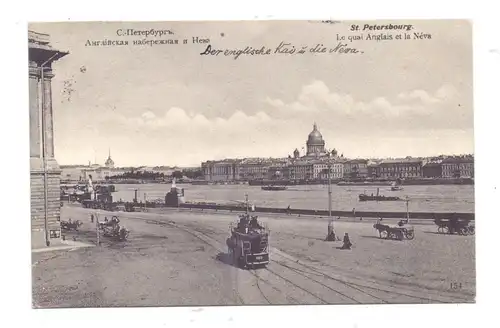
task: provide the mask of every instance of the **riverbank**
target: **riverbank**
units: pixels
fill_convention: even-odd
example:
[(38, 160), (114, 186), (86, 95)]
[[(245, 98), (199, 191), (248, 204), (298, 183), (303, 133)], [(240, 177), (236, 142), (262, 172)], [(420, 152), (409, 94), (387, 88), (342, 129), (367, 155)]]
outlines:
[[(409, 179), (401, 181), (401, 185), (413, 186), (416, 185), (474, 185), (474, 180), (470, 178), (449, 179), (443, 178), (422, 178), (420, 179)], [(295, 185), (293, 186), (302, 185), (328, 185), (328, 179), (318, 179), (316, 180), (282, 180), (278, 181), (274, 180), (251, 180), (247, 183), (251, 186), (280, 185)], [(348, 180), (335, 179), (331, 181), (331, 183), (343, 186), (389, 186), (397, 180), (395, 179), (380, 179), (374, 180), (370, 179)]]
[[(325, 179), (307, 180), (254, 180), (242, 181), (238, 180), (220, 181), (196, 180), (190, 180), (176, 179), (177, 184), (204, 185), (239, 185), (262, 186), (272, 185), (295, 186), (322, 185), (327, 185), (329, 181)], [(404, 180), (400, 183), (404, 186), (447, 185), (474, 185), (474, 179), (470, 178), (422, 178), (420, 179), (412, 179)], [(333, 185), (346, 186), (389, 186), (394, 183), (395, 179), (379, 179), (375, 180), (369, 179), (347, 180), (339, 179), (332, 179), (331, 182)], [(171, 184), (173, 179), (155, 180), (133, 179), (107, 179), (109, 180), (97, 181), (94, 182), (109, 184)], [(80, 181), (62, 180), (61, 183), (76, 184)]]

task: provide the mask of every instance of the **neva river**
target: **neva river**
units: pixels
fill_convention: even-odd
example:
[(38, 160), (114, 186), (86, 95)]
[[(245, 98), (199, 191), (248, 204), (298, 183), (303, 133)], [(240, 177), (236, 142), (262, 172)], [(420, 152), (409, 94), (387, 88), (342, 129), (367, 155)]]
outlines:
[[(291, 186), (285, 191), (263, 191), (260, 186), (236, 185), (200, 185), (178, 184), (177, 187), (185, 189), (185, 201), (196, 202), (214, 202), (222, 204), (236, 204), (243, 201), (248, 193), (249, 201), (257, 206), (268, 207), (278, 207), (285, 208), (289, 206), (293, 209), (309, 209), (328, 210), (328, 187), (324, 185), (298, 186)], [(389, 186), (380, 187), (380, 195), (404, 197), (408, 196), (410, 200), (409, 207), (410, 212), (465, 212), (474, 213), (474, 185), (432, 185), (430, 186), (405, 186), (403, 191), (391, 191)], [(376, 202), (359, 202), (358, 197), (359, 193), (376, 194), (377, 187), (371, 186), (342, 186), (332, 185), (332, 210), (350, 211), (354, 208), (359, 211), (393, 211), (402, 212), (406, 211), (405, 201)], [(141, 184), (137, 185), (117, 184), (116, 188), (117, 192), (113, 194), (114, 200), (132, 201), (134, 194), (134, 190), (138, 189), (138, 200), (144, 200), (145, 195), (147, 200), (164, 199), (165, 195), (171, 188), (171, 184)]]

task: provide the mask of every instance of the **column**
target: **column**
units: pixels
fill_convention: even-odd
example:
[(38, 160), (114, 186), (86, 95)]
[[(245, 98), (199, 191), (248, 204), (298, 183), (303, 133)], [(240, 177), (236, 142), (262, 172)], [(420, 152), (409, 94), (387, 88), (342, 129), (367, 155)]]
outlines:
[(51, 70), (45, 70), (44, 73), (43, 89), (44, 95), (44, 103), (45, 125), (45, 134), (46, 154), (45, 154), (47, 158), (54, 158), (54, 151), (53, 128), (53, 118), (52, 101), (51, 84), (51, 80), (53, 76)]
[(29, 101), (30, 135), (30, 157), (40, 158), (41, 154), (41, 130), (40, 123), (39, 88), (38, 84), (39, 78), (37, 73), (37, 69), (36, 64), (29, 66)]

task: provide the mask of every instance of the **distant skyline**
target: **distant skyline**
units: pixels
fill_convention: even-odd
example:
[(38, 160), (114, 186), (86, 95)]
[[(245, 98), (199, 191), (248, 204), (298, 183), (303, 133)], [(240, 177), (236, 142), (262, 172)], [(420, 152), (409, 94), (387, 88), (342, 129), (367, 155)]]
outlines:
[[(373, 160), (396, 159), (402, 159), (407, 157), (418, 158), (433, 158), (443, 156), (447, 156), (451, 157), (456, 156), (464, 156), (475, 155), (472, 153), (465, 153), (463, 154), (441, 154), (429, 156), (422, 157), (418, 157), (409, 155), (401, 157), (384, 157), (386, 158), (378, 157), (363, 158), (359, 157), (353, 158), (347, 158), (350, 159), (362, 159)], [(210, 161), (211, 160), (206, 160), (194, 165), (167, 165), (163, 164), (159, 165), (150, 165), (142, 164), (144, 165), (126, 166), (117, 165), (115, 164), (115, 168), (128, 168), (151, 167), (158, 167), (181, 168), (200, 167), (202, 162)], [(58, 163), (62, 166), (88, 166), (90, 163), (76, 163), (64, 164)], [(255, 157), (249, 157), (227, 158), (220, 159), (222, 160), (226, 159), (231, 160), (239, 160), (247, 158), (268, 158), (270, 157), (257, 156)], [(91, 162), (90, 165), (95, 165), (104, 166), (104, 162), (100, 163)], [(271, 157), (275, 159), (283, 158), (285, 157)]]
[(116, 35), (117, 28), (152, 29), (172, 29), (178, 38), (209, 37), (213, 47), (275, 46), (284, 41), (300, 44), (331, 43), (336, 32), (346, 34), (351, 21), (333, 25), (303, 22), (159, 23), (45, 23), (31, 24), (30, 29), (50, 35), (53, 46), (71, 53), (54, 64), (53, 100), (55, 135), (55, 155), (60, 165), (95, 163), (104, 164), (110, 147), (112, 160), (121, 167), (156, 166), (199, 166), (202, 161), (241, 157), (287, 157), (296, 148), (302, 151), (313, 123), (317, 122), (328, 149), (335, 149), (350, 158), (391, 157), (423, 157), (474, 153), (472, 85), (472, 30), (469, 21), (412, 21), (417, 30), (432, 34), (432, 40), (388, 42), (366, 41), (355, 44), (366, 53), (358, 56), (242, 57), (237, 60), (199, 55), (207, 44), (145, 47), (84, 47), (87, 40), (119, 39)]

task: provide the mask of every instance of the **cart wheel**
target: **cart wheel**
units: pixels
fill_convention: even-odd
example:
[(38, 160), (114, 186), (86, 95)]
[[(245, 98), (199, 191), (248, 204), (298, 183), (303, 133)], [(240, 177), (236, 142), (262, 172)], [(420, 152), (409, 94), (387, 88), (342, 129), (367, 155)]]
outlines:
[(380, 234), (380, 238), (385, 239), (386, 239), (390, 236), (389, 235), (387, 231), (380, 231), (379, 234)]
[(406, 238), (409, 240), (413, 240), (415, 236), (414, 231), (412, 230), (407, 230), (405, 233)]
[(444, 228), (446, 228), (441, 226), (439, 227), (438, 228), (438, 233), (443, 234), (445, 233)]
[(469, 230), (469, 235), (475, 235), (475, 227), (471, 226), (468, 230)]
[(446, 227), (442, 227), (442, 233), (445, 234), (450, 234), (450, 230), (449, 227), (445, 226)]

